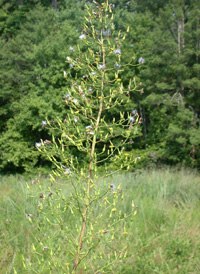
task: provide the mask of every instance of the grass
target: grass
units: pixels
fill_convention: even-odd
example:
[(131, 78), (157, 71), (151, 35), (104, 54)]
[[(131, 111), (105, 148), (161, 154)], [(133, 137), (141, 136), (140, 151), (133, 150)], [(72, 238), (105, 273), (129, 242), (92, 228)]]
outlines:
[[(160, 170), (141, 171), (137, 173), (119, 174), (108, 179), (109, 183), (113, 183), (117, 185), (121, 183), (124, 194), (124, 200), (119, 206), (126, 212), (130, 211), (130, 205), (133, 200), (138, 207), (138, 213), (127, 225), (128, 235), (124, 236), (128, 241), (127, 256), (125, 260), (120, 264), (116, 263), (113, 269), (108, 273), (123, 274), (149, 274), (153, 273), (166, 274), (196, 274), (200, 273), (200, 228), (199, 224), (200, 216), (200, 179), (199, 174), (194, 171), (162, 169)], [(1, 254), (0, 263), (0, 274), (21, 273), (19, 274), (32, 273), (24, 269), (22, 257), (24, 256), (26, 262), (33, 260), (32, 249), (32, 243), (37, 244), (37, 239), (40, 233), (34, 225), (34, 219), (37, 215), (37, 207), (36, 200), (27, 197), (26, 181), (23, 177), (15, 176), (5, 176), (0, 178), (0, 233)], [(52, 233), (52, 227), (46, 227), (46, 234), (55, 235), (55, 239), (58, 239), (60, 233), (55, 229)], [(29, 213), (33, 214), (33, 224), (29, 222), (26, 215)], [(44, 178), (42, 180), (44, 187), (48, 187), (49, 180)], [(92, 273), (90, 270), (76, 273)], [(38, 273), (44, 274), (49, 272), (40, 272), (38, 267)], [(59, 274), (65, 274), (65, 272), (59, 272)], [(62, 255), (64, 258), (64, 251)]]

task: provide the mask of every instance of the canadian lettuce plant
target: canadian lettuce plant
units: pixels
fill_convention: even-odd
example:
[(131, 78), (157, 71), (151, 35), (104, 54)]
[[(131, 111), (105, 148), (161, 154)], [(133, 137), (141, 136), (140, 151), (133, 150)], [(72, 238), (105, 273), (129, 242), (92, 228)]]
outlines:
[[(41, 238), (37, 239), (38, 243), (32, 245), (33, 253), (31, 261), (37, 261), (37, 267), (31, 262), (27, 265), (24, 261), (24, 266), (31, 269), (35, 273), (111, 273), (114, 266), (122, 262), (126, 255), (127, 244), (126, 239), (128, 232), (126, 226), (127, 220), (136, 214), (137, 209), (132, 202), (129, 209), (119, 208), (124, 198), (123, 187), (114, 183), (109, 176), (116, 171), (109, 168), (109, 166), (117, 166), (118, 170), (128, 170), (139, 159), (125, 148), (131, 145), (138, 131), (139, 117), (137, 110), (128, 109), (131, 92), (138, 91), (134, 77), (129, 82), (125, 88), (120, 77), (126, 65), (132, 67), (132, 58), (125, 66), (121, 62), (123, 51), (121, 46), (126, 35), (116, 31), (113, 19), (112, 4), (107, 3), (99, 4), (94, 1), (92, 8), (87, 7), (88, 16), (86, 17), (83, 30), (79, 37), (80, 41), (76, 48), (70, 46), (71, 55), (66, 57), (67, 69), (63, 72), (67, 82), (66, 92), (63, 98), (63, 102), (66, 106), (66, 119), (44, 120), (42, 125), (50, 130), (52, 134), (52, 140), (42, 140), (35, 145), (41, 154), (52, 162), (55, 167), (52, 171), (50, 185), (45, 188), (41, 185), (39, 180), (33, 181), (33, 185), (28, 187), (33, 196), (38, 196), (37, 213), (37, 228), (41, 233)], [(34, 223), (33, 218), (29, 217), (30, 222)]]

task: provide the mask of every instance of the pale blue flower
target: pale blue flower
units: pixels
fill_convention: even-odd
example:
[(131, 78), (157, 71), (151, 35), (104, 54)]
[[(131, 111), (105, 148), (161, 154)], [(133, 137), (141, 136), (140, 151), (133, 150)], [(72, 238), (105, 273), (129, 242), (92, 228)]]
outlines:
[(143, 57), (140, 57), (138, 60), (139, 65), (140, 64), (144, 64), (145, 61)]
[(121, 64), (120, 63), (116, 63), (114, 66), (116, 70), (119, 70), (121, 68)]
[(70, 51), (74, 51), (74, 49), (71, 45), (69, 48)]
[(86, 35), (85, 34), (81, 34), (79, 37), (79, 39), (82, 39), (80, 40), (86, 39)]
[(113, 184), (110, 184), (110, 188), (112, 192), (113, 191), (116, 189), (116, 186)]
[(69, 100), (71, 96), (69, 95), (71, 94), (66, 94), (65, 97), (65, 99)]
[(47, 121), (42, 121), (42, 125), (44, 128), (47, 124)]
[(78, 117), (75, 116), (74, 118), (74, 122), (77, 123), (78, 121)]
[(99, 71), (100, 70), (102, 70), (104, 66), (100, 64), (98, 66)]
[(64, 172), (65, 174), (70, 175), (71, 173), (70, 168), (66, 168)]
[(75, 64), (73, 61), (70, 65), (70, 68), (72, 68), (76, 65)]
[(90, 125), (86, 126), (86, 129), (92, 129), (92, 127), (93, 126)]
[(41, 147), (42, 145), (42, 143), (40, 142), (36, 142), (35, 145), (37, 147)]
[(115, 51), (114, 49), (114, 53), (117, 55), (121, 55), (121, 50), (120, 49), (116, 49)]
[(135, 109), (131, 111), (132, 115), (136, 115), (137, 114), (137, 110)]
[(74, 104), (78, 104), (78, 100), (74, 98), (72, 101)]

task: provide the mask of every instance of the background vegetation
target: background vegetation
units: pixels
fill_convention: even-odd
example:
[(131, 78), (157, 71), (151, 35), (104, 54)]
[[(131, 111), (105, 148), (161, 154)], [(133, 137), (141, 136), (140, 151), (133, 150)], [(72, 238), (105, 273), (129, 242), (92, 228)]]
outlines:
[[(120, 184), (124, 195), (124, 200), (120, 202), (120, 207), (125, 207), (127, 213), (130, 209), (130, 205), (133, 200), (138, 207), (138, 214), (131, 219), (127, 224), (127, 230), (130, 229), (131, 233), (124, 235), (122, 230), (119, 243), (125, 245), (128, 237), (127, 255), (124, 262), (117, 261), (113, 269), (110, 273), (139, 274), (154, 273), (175, 274), (195, 274), (199, 273), (200, 269), (199, 259), (200, 255), (200, 232), (199, 223), (200, 213), (199, 209), (200, 203), (200, 180), (198, 174), (193, 171), (177, 170), (170, 170), (166, 168), (161, 170), (156, 170), (124, 174), (119, 174), (107, 179), (109, 183), (114, 183), (116, 186)], [(48, 273), (40, 270), (40, 266), (34, 256), (32, 245), (39, 246), (39, 252), (45, 254), (45, 262), (48, 268), (49, 249), (43, 250), (43, 246), (48, 246), (48, 242), (54, 238), (53, 244), (56, 245), (57, 241), (63, 241), (63, 246), (62, 250), (58, 252), (59, 259), (65, 263), (65, 251), (67, 243), (67, 238), (59, 232), (59, 228), (53, 227), (44, 224), (37, 209), (37, 203), (41, 200), (39, 196), (33, 199), (27, 196), (28, 191), (25, 185), (26, 182), (30, 183), (30, 179), (25, 181), (22, 177), (10, 176), (0, 177), (0, 217), (2, 221), (0, 225), (1, 236), (0, 237), (1, 248), (0, 259), (0, 274), (15, 273), (14, 268), (19, 274), (28, 273), (30, 264), (36, 269), (36, 273), (40, 274)], [(80, 269), (78, 273), (90, 273), (93, 265), (93, 259), (91, 262), (89, 256), (86, 263), (89, 267), (86, 271)], [(44, 191), (48, 190), (49, 180), (43, 178), (39, 178)], [(69, 193), (68, 187), (62, 185), (63, 193)], [(70, 217), (72, 227), (75, 221)], [(118, 250), (118, 246), (113, 245), (113, 249)], [(98, 208), (95, 208), (95, 214), (98, 215)], [(47, 199), (44, 203), (49, 203)], [(22, 265), (26, 265), (26, 270)], [(103, 224), (99, 223), (100, 228)], [(40, 232), (43, 231), (42, 237)], [(105, 256), (104, 251), (102, 256)]]
[[(121, 75), (124, 85), (128, 86), (129, 78), (134, 76), (143, 91), (132, 95), (132, 105), (142, 118), (141, 134), (135, 138), (129, 149), (136, 151), (141, 158), (138, 167), (157, 164), (184, 165), (194, 167), (199, 167), (200, 145), (199, 119), (200, 107), (199, 95), (200, 83), (199, 75), (200, 71), (199, 57), (200, 49), (200, 12), (198, 0), (138, 1), (112, 0), (116, 30), (126, 30), (130, 25), (130, 31), (124, 44), (121, 49), (124, 63), (132, 57), (136, 66)], [(47, 118), (51, 121), (55, 116), (65, 120), (68, 111), (62, 101), (66, 91), (66, 82), (63, 76), (63, 71), (70, 69), (65, 61), (67, 56), (71, 54), (70, 48), (78, 44), (83, 25), (82, 18), (86, 14), (85, 5), (93, 6), (92, 1), (46, 0), (25, 1), (25, 0), (14, 1), (0, 0), (0, 44), (1, 48), (0, 57), (0, 108), (0, 165), (2, 172), (35, 172), (39, 167), (45, 169), (49, 164), (34, 147), (39, 140), (48, 138), (48, 133), (41, 123)]]

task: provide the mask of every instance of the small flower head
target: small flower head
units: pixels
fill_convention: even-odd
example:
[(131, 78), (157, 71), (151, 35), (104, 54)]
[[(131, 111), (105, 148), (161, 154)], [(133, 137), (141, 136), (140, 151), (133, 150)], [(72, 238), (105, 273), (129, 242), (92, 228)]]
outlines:
[(49, 247), (45, 246), (43, 247), (43, 251), (47, 250), (48, 248)]
[(144, 64), (145, 61), (143, 57), (140, 57), (138, 60), (139, 65), (140, 64)]
[(70, 168), (66, 168), (64, 172), (65, 174), (70, 175), (71, 173)]
[(81, 34), (79, 37), (79, 39), (83, 40), (86, 39), (86, 35), (85, 34)]
[(102, 70), (104, 66), (100, 64), (98, 66), (99, 71), (100, 70)]
[(117, 71), (121, 68), (121, 64), (120, 63), (116, 63), (114, 66), (114, 67)]
[(130, 118), (130, 122), (133, 123), (135, 122), (135, 118), (131, 116)]
[(66, 57), (67, 61), (71, 61), (71, 58), (68, 56)]
[(78, 104), (78, 100), (74, 98), (72, 101), (74, 104)]
[(93, 76), (96, 75), (96, 72), (92, 71), (91, 73)]
[(69, 95), (71, 94), (67, 94), (64, 96), (66, 100), (69, 100), (71, 96)]
[(42, 121), (42, 125), (44, 128), (47, 124), (47, 121)]
[(113, 184), (110, 184), (110, 188), (112, 192), (113, 191), (116, 189), (116, 186)]
[(45, 145), (50, 145), (52, 143), (50, 142), (52, 141), (46, 140), (44, 142)]
[(69, 50), (73, 52), (74, 50), (75, 49), (71, 46), (70, 45)]
[(137, 110), (135, 109), (131, 111), (132, 115), (136, 115), (137, 114)]
[(109, 30), (103, 30), (102, 34), (104, 35), (102, 36), (110, 36), (111, 35), (111, 31)]
[(71, 67), (69, 68), (73, 68), (75, 65), (75, 63), (73, 61), (69, 66)]
[(116, 56), (121, 55), (121, 51), (118, 47), (118, 49), (114, 50), (115, 55), (118, 55)]
[(35, 145), (37, 147), (41, 147), (42, 145), (42, 143), (40, 142), (36, 142)]
[(89, 130), (93, 128), (91, 127), (93, 126), (89, 125), (87, 127), (86, 125), (86, 130)]
[(41, 192), (40, 197), (41, 199), (45, 199), (45, 195), (42, 193)]
[(74, 122), (77, 123), (78, 121), (78, 117), (76, 115), (74, 118)]

